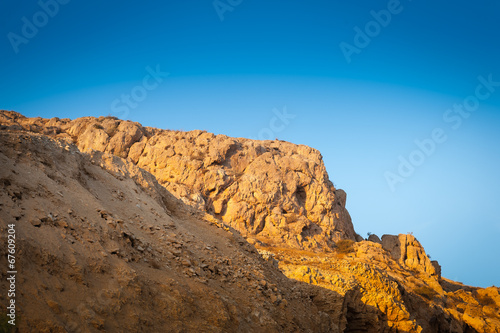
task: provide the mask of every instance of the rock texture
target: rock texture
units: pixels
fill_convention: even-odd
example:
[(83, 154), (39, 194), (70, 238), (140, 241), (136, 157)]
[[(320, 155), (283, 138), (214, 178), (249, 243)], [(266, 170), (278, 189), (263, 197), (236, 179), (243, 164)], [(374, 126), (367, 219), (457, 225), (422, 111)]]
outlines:
[(399, 236), (389, 235), (382, 235), (382, 247), (389, 252), (394, 259), (399, 261), (403, 265), (410, 269), (421, 271), (431, 275), (436, 275), (437, 273), (435, 268), (426, 254), (423, 248), (413, 235), (408, 235), (400, 234)]
[[(439, 264), (429, 259), (420, 243), (411, 235), (370, 235), (367, 242), (355, 233), (345, 205), (346, 195), (329, 181), (319, 152), (311, 148), (278, 141), (255, 141), (210, 134), (202, 131), (183, 132), (154, 129), (109, 117), (70, 119), (27, 118), (15, 112), (0, 111), (0, 239), (6, 244), (6, 224), (15, 224), (19, 273), (17, 297), (19, 330), (23, 332), (424, 332), (500, 332), (500, 289), (493, 287), (484, 289), (466, 286), (442, 277)], [(0, 266), (7, 267), (6, 247), (0, 247)], [(0, 282), (3, 291), (7, 288), (6, 276), (2, 270)], [(5, 310), (7, 293), (0, 293), (0, 303)]]
[[(7, 244), (7, 224), (15, 224), (17, 251), (17, 327), (20, 332), (281, 332), (303, 331), (341, 332), (346, 322), (344, 317), (327, 315), (310, 299), (320, 292), (317, 287), (287, 279), (279, 270), (261, 257), (253, 245), (249, 244), (235, 231), (207, 214), (197, 211), (174, 197), (158, 183), (152, 175), (126, 160), (107, 153), (93, 152), (83, 155), (74, 145), (40, 135), (0, 131), (0, 185), (0, 237), (2, 244)], [(3, 245), (0, 250), (0, 266), (7, 267), (7, 249)], [(8, 290), (5, 270), (1, 270), (1, 291)], [(342, 298), (331, 291), (331, 301), (342, 306)], [(7, 305), (7, 293), (1, 292), (0, 299), (3, 310)]]
[[(471, 332), (500, 332), (500, 307), (499, 288), (493, 287), (484, 289), (465, 286), (455, 282), (440, 278), (435, 271), (427, 272), (424, 259), (422, 266), (415, 266), (417, 258), (409, 254), (408, 259), (403, 261), (400, 257), (396, 258), (379, 244), (368, 241), (355, 243), (349, 248), (343, 247), (331, 253), (315, 253), (290, 249), (269, 248), (264, 250), (272, 253), (279, 262), (279, 267), (290, 278), (329, 289), (344, 297), (345, 308), (340, 308), (336, 311), (344, 311), (347, 322), (344, 332), (454, 332), (458, 333)], [(396, 239), (406, 239), (410, 243), (416, 245), (412, 235), (398, 235)], [(425, 253), (422, 248), (407, 253), (418, 253), (418, 258)], [(321, 303), (330, 301), (322, 299)]]
[(82, 152), (97, 151), (106, 152), (129, 160), (138, 166), (154, 175), (160, 184), (185, 203), (205, 211), (235, 228), (245, 236), (255, 238), (265, 243), (280, 244), (301, 248), (318, 248), (333, 247), (334, 242), (344, 238), (355, 239), (355, 234), (349, 214), (345, 208), (346, 193), (335, 188), (328, 178), (320, 153), (312, 148), (281, 141), (259, 141), (216, 135), (202, 131), (182, 132), (143, 127), (139, 124), (110, 117), (69, 119), (57, 119), (27, 118), (17, 113), (4, 111), (0, 115), (0, 124), (4, 129), (21, 130), (42, 134), (75, 143)]

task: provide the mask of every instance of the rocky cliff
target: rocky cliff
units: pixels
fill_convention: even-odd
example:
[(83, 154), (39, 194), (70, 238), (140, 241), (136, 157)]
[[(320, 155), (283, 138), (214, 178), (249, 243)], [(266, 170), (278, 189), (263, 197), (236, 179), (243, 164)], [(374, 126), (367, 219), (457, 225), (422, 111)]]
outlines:
[(95, 150), (112, 154), (127, 159), (155, 176), (159, 183), (183, 202), (199, 209), (203, 210), (235, 228), (248, 238), (254, 238), (265, 243), (280, 244), (301, 248), (317, 248), (332, 247), (335, 241), (346, 238), (355, 240), (355, 234), (350, 216), (345, 208), (346, 192), (336, 189), (328, 178), (320, 152), (309, 147), (280, 141), (258, 141), (213, 134), (201, 131), (182, 132), (143, 127), (139, 124), (109, 117), (69, 119), (58, 119), (26, 118), (15, 112), (2, 112), (0, 116), (0, 124), (6, 129), (16, 129), (42, 134), (74, 143), (83, 152)]
[[(309, 298), (319, 292), (316, 287), (290, 280), (258, 254), (257, 250), (236, 232), (210, 216), (194, 209), (174, 197), (158, 183), (152, 175), (128, 161), (107, 153), (82, 154), (76, 146), (41, 135), (0, 131), (0, 204), (0, 230), (2, 244), (6, 244), (7, 224), (15, 224), (16, 236), (17, 280), (16, 284), (17, 326), (20, 332), (264, 332), (298, 331), (314, 327), (323, 332), (339, 332), (345, 324), (345, 317), (326, 316)], [(0, 302), (6, 310), (8, 284), (5, 270), (1, 269)], [(0, 265), (7, 268), (7, 247), (2, 245), (0, 249)], [(331, 291), (331, 300), (342, 308), (342, 298)], [(0, 310), (3, 325), (0, 329), (6, 333), (5, 310)]]
[[(190, 332), (500, 332), (500, 297), (498, 288), (474, 288), (442, 278), (439, 264), (429, 259), (420, 243), (411, 235), (371, 235), (367, 241), (356, 235), (345, 207), (346, 194), (330, 183), (319, 153), (312, 148), (279, 141), (255, 141), (210, 134), (202, 131), (182, 132), (155, 129), (109, 117), (70, 119), (27, 118), (15, 112), (0, 111), (0, 223), (0, 237), (5, 245), (7, 224), (15, 224), (18, 250), (18, 320), (20, 331), (41, 332), (97, 332), (101, 331)], [(1, 247), (0, 265), (6, 268), (6, 247)], [(2, 270), (1, 288), (6, 291), (7, 281)], [(0, 303), (6, 305), (6, 293), (1, 293)]]

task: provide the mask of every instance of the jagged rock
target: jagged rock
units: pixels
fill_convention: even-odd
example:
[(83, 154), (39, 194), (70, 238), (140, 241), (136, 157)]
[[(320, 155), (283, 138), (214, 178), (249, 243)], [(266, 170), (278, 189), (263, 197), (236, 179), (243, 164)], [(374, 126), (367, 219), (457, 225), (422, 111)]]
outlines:
[(95, 118), (87, 117), (73, 120), (53, 118), (48, 121), (41, 118), (27, 118), (15, 112), (1, 111), (0, 124), (8, 127), (19, 126), (25, 130), (40, 133), (49, 125), (57, 130), (48, 134), (60, 138), (71, 137), (81, 150), (93, 154), (93, 150), (112, 154), (125, 158), (154, 175), (164, 187), (187, 204), (212, 214), (241, 232), (244, 236), (256, 238), (266, 242), (284, 244), (294, 247), (315, 249), (332, 247), (336, 241), (347, 238), (355, 241), (356, 237), (349, 214), (345, 208), (347, 194), (342, 190), (336, 189), (328, 178), (321, 154), (313, 148), (281, 141), (257, 141), (239, 138), (235, 139), (222, 135), (215, 135), (201, 131), (182, 132), (156, 129), (144, 127), (137, 123), (106, 117)]
[(382, 235), (382, 247), (391, 253), (392, 257), (400, 262), (400, 264), (404, 265), (409, 268), (425, 272), (431, 275), (436, 275), (436, 269), (426, 254), (423, 248), (413, 235), (408, 234), (408, 235), (401, 234), (397, 236), (393, 235)]
[[(21, 260), (22, 274), (18, 275), (16, 301), (22, 304), (22, 315), (17, 317), (16, 328), (22, 332), (171, 332), (237, 332), (295, 332), (300, 331), (339, 332), (338, 323), (343, 320), (342, 312), (326, 314), (307, 295), (296, 297), (292, 290), (303, 287), (285, 277), (274, 267), (266, 263), (256, 251), (248, 251), (248, 245), (237, 232), (225, 226), (221, 228), (204, 219), (205, 215), (182, 203), (157, 182), (156, 178), (130, 161), (110, 154), (92, 151), (81, 153), (70, 144), (68, 150), (62, 148), (59, 140), (36, 134), (1, 130), (0, 135), (0, 181), (7, 190), (0, 192), (0, 235), (3, 244), (7, 243), (7, 224), (15, 220), (17, 253)], [(140, 209), (133, 202), (116, 200), (114, 195), (117, 189), (142, 204)], [(7, 246), (0, 248), (0, 265), (7, 268)], [(8, 193), (15, 188), (22, 188), (25, 195), (15, 201)], [(259, 281), (263, 292), (256, 297), (253, 281)], [(196, 266), (199, 261), (216, 270), (216, 274)], [(4, 277), (0, 282), (0, 289), (9, 290), (8, 282)], [(40, 223), (40, 228), (34, 228), (31, 223), (35, 217)], [(236, 272), (246, 272), (245, 278), (236, 279)], [(113, 226), (107, 223), (116, 218), (122, 221)], [(245, 320), (257, 312), (259, 320)], [(7, 302), (7, 294), (1, 294), (2, 304)], [(59, 228), (58, 223), (64, 221), (68, 228)], [(132, 223), (138, 215), (145, 221)], [(177, 257), (167, 255), (178, 248)], [(280, 290), (282, 302), (276, 294), (275, 288)], [(64, 197), (53, 195), (59, 191), (65, 193)], [(17, 150), (28, 152), (18, 156)], [(26, 212), (25, 216), (18, 213), (20, 209)], [(210, 252), (204, 249), (210, 243)]]
[[(364, 241), (355, 244), (355, 256), (340, 260), (335, 254), (325, 254), (321, 256), (290, 250), (283, 251), (273, 248), (268, 249), (279, 261), (279, 266), (288, 277), (334, 291), (344, 299), (346, 324), (344, 332), (475, 332), (500, 332), (499, 295), (499, 288), (477, 289), (457, 284), (455, 291), (450, 292), (441, 288), (438, 278), (423, 271), (417, 272), (404, 267), (378, 243)], [(324, 302), (323, 299), (315, 298), (315, 301)]]
[(437, 262), (439, 261), (433, 260), (432, 259), (431, 264), (432, 264), (439, 279), (441, 279), (441, 265)]

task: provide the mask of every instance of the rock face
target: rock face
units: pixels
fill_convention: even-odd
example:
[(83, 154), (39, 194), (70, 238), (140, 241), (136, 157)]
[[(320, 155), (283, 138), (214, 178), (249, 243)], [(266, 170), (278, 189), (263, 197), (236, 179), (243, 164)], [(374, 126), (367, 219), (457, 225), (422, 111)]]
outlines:
[(382, 246), (385, 250), (389, 251), (392, 257), (408, 268), (424, 272), (431, 275), (437, 275), (436, 269), (426, 254), (423, 248), (413, 235), (401, 234), (397, 236), (391, 235), (382, 235)]
[(216, 135), (202, 131), (180, 132), (143, 127), (139, 124), (108, 117), (93, 118), (87, 117), (74, 120), (53, 118), (49, 120), (40, 118), (26, 118), (18, 113), (3, 111), (0, 115), (0, 125), (5, 129), (20, 129), (68, 140), (75, 143), (81, 151), (86, 152), (93, 150), (110, 153), (128, 159), (138, 166), (154, 175), (160, 184), (185, 203), (205, 211), (235, 228), (245, 236), (255, 238), (265, 243), (286, 245), (301, 248), (330, 248), (336, 241), (346, 238), (355, 240), (355, 234), (349, 214), (345, 208), (346, 192), (336, 189), (328, 178), (320, 152), (309, 147), (280, 141), (259, 141)]
[[(500, 310), (499, 288), (492, 287), (484, 289), (468, 287), (439, 277), (434, 271), (427, 272), (424, 266), (420, 267), (416, 266), (408, 267), (407, 262), (395, 257), (379, 244), (371, 241), (353, 243), (350, 249), (343, 247), (341, 252), (324, 253), (320, 254), (294, 250), (267, 249), (268, 253), (274, 251), (274, 256), (279, 262), (279, 267), (288, 277), (333, 291), (344, 298), (345, 309), (339, 307), (337, 311), (345, 311), (345, 316), (347, 321), (344, 332), (455, 332), (459, 333), (472, 332), (500, 332)], [(394, 238), (408, 241), (404, 244), (416, 244), (411, 235), (401, 235)], [(329, 300), (322, 299), (327, 305)]]
[[(420, 243), (411, 235), (384, 235), (381, 239), (371, 234), (367, 242), (354, 232), (350, 218), (345, 208), (346, 194), (329, 182), (319, 151), (279, 141), (255, 141), (210, 134), (202, 131), (183, 132), (159, 130), (108, 117), (69, 119), (26, 118), (14, 112), (0, 111), (0, 241), (6, 244), (6, 224), (15, 224), (19, 274), (17, 299), (20, 331), (33, 332), (351, 332), (500, 332), (500, 296), (498, 287), (474, 288), (442, 278), (439, 263), (429, 259)], [(7, 267), (6, 247), (0, 247), (0, 266)], [(0, 280), (2, 290), (8, 289), (4, 270)], [(8, 301), (5, 293), (0, 293), (0, 302), (4, 307)]]
[[(15, 224), (17, 269), (16, 294), (17, 316), (16, 327), (21, 332), (290, 332), (298, 331), (342, 332), (346, 317), (325, 314), (323, 305), (310, 301), (322, 288), (287, 279), (277, 268), (262, 258), (254, 247), (245, 241), (237, 231), (228, 227), (209, 215), (194, 209), (173, 196), (157, 182), (154, 176), (129, 161), (107, 153), (95, 152), (83, 154), (75, 145), (41, 135), (1, 130), (0, 135), (0, 242), (7, 244), (7, 224)], [(0, 285), (2, 292), (9, 289), (6, 271), (2, 269)], [(7, 247), (0, 248), (0, 265), (7, 268)], [(343, 299), (332, 291), (329, 300), (342, 307)], [(4, 310), (9, 302), (6, 293), (1, 292), (0, 303)], [(4, 319), (5, 310), (0, 312)]]

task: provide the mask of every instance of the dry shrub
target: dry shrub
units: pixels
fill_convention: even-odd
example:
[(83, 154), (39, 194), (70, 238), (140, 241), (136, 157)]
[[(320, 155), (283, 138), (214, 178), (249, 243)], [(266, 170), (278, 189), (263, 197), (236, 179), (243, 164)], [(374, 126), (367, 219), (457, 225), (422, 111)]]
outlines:
[(339, 253), (346, 254), (354, 251), (354, 246), (353, 248), (354, 241), (347, 239), (343, 239), (345, 240), (341, 240), (336, 243), (336, 251)]
[(421, 286), (423, 287), (419, 287), (414, 290), (415, 292), (416, 293), (421, 296), (427, 298), (425, 299), (431, 300), (438, 294), (435, 290), (427, 286)]

